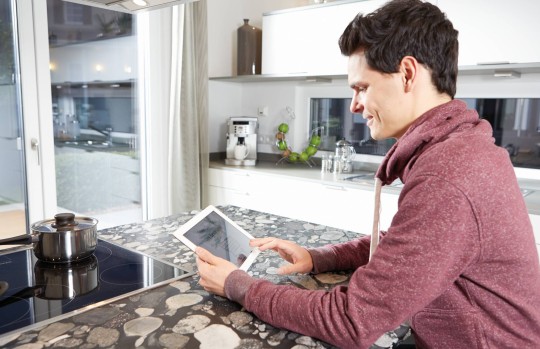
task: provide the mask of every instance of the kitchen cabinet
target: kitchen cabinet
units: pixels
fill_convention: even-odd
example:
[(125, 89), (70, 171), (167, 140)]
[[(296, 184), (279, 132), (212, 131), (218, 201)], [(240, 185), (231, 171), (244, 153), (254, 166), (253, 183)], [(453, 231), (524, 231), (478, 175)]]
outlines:
[(263, 15), (262, 74), (279, 75), (284, 74), (321, 75), (347, 74), (347, 58), (341, 55), (338, 45), (338, 40), (346, 26), (358, 12), (369, 13), (384, 4), (387, 0), (368, 0), (370, 1), (330, 3), (324, 5), (303, 7), (291, 10), (275, 11)]
[[(296, 177), (281, 176), (240, 169), (227, 169), (209, 168), (209, 203), (215, 205), (233, 205), (270, 213), (365, 234), (369, 234), (372, 226), (373, 210), (373, 191), (360, 185), (356, 188), (343, 185), (338, 182), (322, 181), (309, 181)], [(397, 203), (398, 195), (394, 193), (382, 193), (381, 202), (383, 209), (381, 215), (381, 229), (385, 229), (389, 226), (393, 216), (397, 209)]]
[[(365, 185), (347, 185), (339, 180), (331, 180), (332, 176), (323, 180), (306, 179), (299, 176), (273, 174), (261, 169), (220, 168), (214, 167), (209, 169), (209, 203), (215, 205), (232, 205), (269, 213), (363, 234), (371, 233), (373, 215), (374, 195), (373, 189)], [(399, 192), (384, 187), (381, 196), (380, 230), (387, 230), (397, 209)], [(540, 253), (540, 215), (534, 214), (529, 214), (535, 235), (536, 246)]]
[[(263, 19), (262, 76), (215, 78), (243, 82), (301, 80), (317, 76), (332, 78), (347, 77), (347, 58), (341, 55), (337, 42), (345, 27), (358, 12), (369, 13), (386, 3), (386, 0), (369, 0), (365, 1), (344, 1), (264, 13)], [(540, 22), (536, 17), (540, 10), (540, 2), (528, 0), (518, 0), (511, 2), (496, 0), (488, 2), (481, 0), (431, 0), (446, 13), (459, 32), (460, 51), (459, 64), (461, 74), (492, 75), (496, 72), (513, 69), (521, 73), (536, 73), (540, 71), (540, 47), (536, 42), (536, 33), (540, 32)], [(507, 67), (507, 63), (514, 64)]]
[(528, 0), (516, 0), (512, 1), (500, 0), (487, 1), (483, 0), (438, 0), (437, 4), (453, 23), (455, 28), (459, 31), (459, 66), (465, 66), (489, 63), (523, 63), (540, 62), (540, 47), (537, 36), (540, 31), (540, 22), (537, 17), (540, 12), (540, 2)]
[(540, 257), (540, 215), (537, 215), (529, 214), (535, 237), (536, 246)]

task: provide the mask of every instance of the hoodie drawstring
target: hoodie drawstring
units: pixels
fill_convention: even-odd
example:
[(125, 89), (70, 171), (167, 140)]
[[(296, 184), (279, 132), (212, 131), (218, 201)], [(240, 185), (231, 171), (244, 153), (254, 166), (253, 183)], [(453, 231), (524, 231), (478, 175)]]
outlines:
[(380, 204), (380, 198), (381, 194), (382, 182), (379, 178), (375, 177), (374, 203), (373, 222), (370, 244), (370, 249), (369, 260), (370, 260), (376, 249), (379, 242), (380, 222), (380, 213), (381, 209)]

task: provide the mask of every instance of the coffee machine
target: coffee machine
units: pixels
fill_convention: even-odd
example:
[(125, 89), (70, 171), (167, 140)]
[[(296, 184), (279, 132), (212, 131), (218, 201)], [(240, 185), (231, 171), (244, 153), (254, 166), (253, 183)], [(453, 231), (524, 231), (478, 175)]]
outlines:
[(226, 157), (225, 164), (228, 165), (249, 166), (253, 166), (256, 164), (257, 156), (257, 141), (258, 119), (255, 117), (229, 117), (227, 125), (227, 134)]

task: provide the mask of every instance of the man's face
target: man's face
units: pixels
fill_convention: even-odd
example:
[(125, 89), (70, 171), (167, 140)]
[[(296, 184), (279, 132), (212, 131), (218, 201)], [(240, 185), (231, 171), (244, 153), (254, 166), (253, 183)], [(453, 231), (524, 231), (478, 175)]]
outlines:
[(404, 77), (401, 72), (389, 74), (384, 74), (370, 68), (362, 51), (358, 51), (349, 57), (348, 66), (348, 80), (349, 84), (354, 91), (353, 97), (350, 108), (352, 113), (361, 113), (364, 119), (367, 119), (367, 124), (370, 129), (371, 137), (376, 140), (380, 140), (390, 138), (398, 138), (403, 135), (412, 121), (410, 113), (410, 102), (405, 92), (404, 81)]

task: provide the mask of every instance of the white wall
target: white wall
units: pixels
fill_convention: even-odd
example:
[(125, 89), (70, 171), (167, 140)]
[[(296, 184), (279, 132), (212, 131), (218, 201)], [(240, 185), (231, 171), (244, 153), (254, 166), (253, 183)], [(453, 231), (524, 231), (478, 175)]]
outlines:
[(271, 11), (301, 6), (309, 4), (309, 0), (208, 0), (207, 8), (208, 14), (208, 55), (209, 77), (232, 76), (236, 75), (236, 40), (237, 30), (243, 23), (244, 18), (250, 19), (250, 24), (262, 29), (262, 14)]

